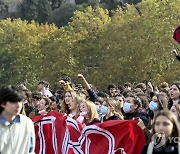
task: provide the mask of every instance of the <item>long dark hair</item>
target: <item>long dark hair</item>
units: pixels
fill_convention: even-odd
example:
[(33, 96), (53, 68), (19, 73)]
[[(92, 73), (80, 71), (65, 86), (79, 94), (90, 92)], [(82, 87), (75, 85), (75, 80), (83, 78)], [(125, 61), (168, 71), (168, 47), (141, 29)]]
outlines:
[[(171, 86), (175, 85), (179, 90), (180, 92), (180, 81), (175, 81)], [(172, 107), (173, 103), (172, 99), (170, 98), (168, 106), (169, 109)], [(179, 103), (177, 104), (180, 104), (180, 96), (179, 99)]]
[(173, 129), (171, 137), (180, 137), (180, 130), (176, 116), (170, 111), (166, 109), (165, 109), (163, 110), (162, 110), (155, 116), (153, 125), (152, 134), (155, 134), (155, 130), (154, 130), (156, 119), (160, 116), (164, 116), (168, 118), (172, 123), (173, 125)]

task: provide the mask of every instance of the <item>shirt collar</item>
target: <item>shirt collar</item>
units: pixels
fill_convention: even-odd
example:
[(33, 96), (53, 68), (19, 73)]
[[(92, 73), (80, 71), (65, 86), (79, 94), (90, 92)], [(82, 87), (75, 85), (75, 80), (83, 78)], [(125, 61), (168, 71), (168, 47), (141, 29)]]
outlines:
[(8, 126), (15, 123), (20, 123), (20, 115), (17, 115), (15, 119), (14, 119), (12, 123), (9, 122), (5, 120), (3, 116), (0, 115), (0, 122), (1, 122), (6, 126)]

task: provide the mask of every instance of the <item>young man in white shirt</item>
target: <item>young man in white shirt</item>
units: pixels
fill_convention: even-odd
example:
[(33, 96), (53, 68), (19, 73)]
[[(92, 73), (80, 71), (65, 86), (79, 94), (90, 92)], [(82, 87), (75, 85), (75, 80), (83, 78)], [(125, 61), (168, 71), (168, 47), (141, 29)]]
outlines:
[(38, 84), (38, 88), (42, 95), (46, 97), (50, 97), (53, 96), (49, 89), (49, 84), (45, 81), (40, 81)]
[(34, 154), (35, 144), (35, 137), (33, 121), (24, 115), (20, 114), (22, 112), (23, 108), (23, 104), (24, 94), (22, 90), (15, 86), (10, 85), (6, 86), (5, 86), (0, 89), (0, 134), (1, 132), (0, 139), (0, 154)]

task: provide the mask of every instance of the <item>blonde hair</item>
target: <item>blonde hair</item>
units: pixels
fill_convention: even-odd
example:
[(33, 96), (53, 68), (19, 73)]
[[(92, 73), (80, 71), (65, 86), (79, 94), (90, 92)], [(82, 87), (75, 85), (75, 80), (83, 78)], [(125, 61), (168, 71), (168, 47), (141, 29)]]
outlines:
[(109, 98), (104, 101), (113, 109), (112, 113), (118, 115), (121, 120), (125, 119), (124, 118), (123, 114), (121, 112), (119, 109), (118, 105), (119, 106), (120, 105), (116, 102), (117, 101), (111, 98)]
[(97, 118), (95, 119), (99, 119), (99, 117), (98, 113), (96, 109), (96, 107), (94, 103), (88, 100), (86, 100), (82, 97), (77, 97), (79, 96), (75, 97), (75, 100), (78, 104), (85, 103), (86, 107), (87, 105), (88, 113), (87, 114), (89, 119), (88, 119), (90, 123), (91, 121), (92, 123), (93, 119)]
[(92, 119), (96, 119), (94, 118), (99, 119), (99, 117), (98, 113), (96, 109), (96, 107), (94, 103), (88, 100), (85, 100), (87, 101), (82, 102), (86, 104), (89, 112), (88, 111), (89, 120), (90, 122), (94, 120)]

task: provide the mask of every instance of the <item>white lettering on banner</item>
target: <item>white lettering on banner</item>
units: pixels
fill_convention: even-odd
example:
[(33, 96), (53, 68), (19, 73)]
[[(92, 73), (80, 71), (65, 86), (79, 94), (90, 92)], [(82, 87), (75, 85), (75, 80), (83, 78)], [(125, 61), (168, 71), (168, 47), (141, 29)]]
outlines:
[[(55, 127), (56, 122), (54, 121), (58, 120), (53, 116), (46, 116), (48, 117), (43, 117), (41, 120), (36, 122), (34, 126), (38, 126), (38, 135), (40, 146), (39, 153), (44, 154), (48, 153), (47, 152), (46, 146), (48, 147), (45, 142), (46, 138), (46, 133), (44, 128), (48, 128), (47, 129), (51, 127), (52, 131), (52, 143), (54, 154), (58, 154), (58, 149), (61, 148), (61, 154), (68, 154), (68, 152), (72, 150), (76, 154), (91, 154), (94, 147), (93, 140), (91, 139), (94, 139), (94, 134), (96, 137), (96, 134), (103, 137), (103, 139), (108, 139), (103, 141), (107, 142), (104, 144), (108, 146), (108, 147), (104, 148), (107, 150), (106, 154), (115, 154), (113, 153), (127, 154), (127, 153), (123, 147), (117, 147), (117, 149), (115, 149), (115, 136), (109, 131), (99, 127), (95, 125), (87, 126), (81, 131), (81, 127), (79, 127), (78, 123), (74, 119), (68, 118), (66, 119), (66, 123), (65, 130), (62, 132), (65, 133), (62, 137), (63, 137), (62, 147), (58, 147), (57, 144), (58, 140), (57, 139), (57, 133), (62, 133), (61, 130), (57, 130), (56, 125)], [(46, 125), (46, 124), (51, 126), (49, 127), (44, 126)], [(82, 147), (84, 148), (86, 149), (82, 149)], [(76, 133), (75, 134), (75, 135), (72, 134)]]
[(40, 152), (38, 153), (45, 154), (46, 152), (46, 147), (44, 134), (43, 129), (43, 125), (50, 124), (52, 125), (52, 140), (54, 152), (54, 154), (58, 154), (57, 147), (57, 143), (56, 134), (55, 123), (56, 117), (52, 116), (47, 116), (49, 117), (44, 117), (39, 121), (36, 123), (35, 122), (35, 126), (38, 126), (39, 130), (38, 134), (40, 142)]
[[(108, 154), (113, 154), (117, 151), (121, 151), (121, 154), (126, 154), (125, 150), (123, 149), (125, 148), (119, 148), (115, 150), (114, 151), (115, 145), (115, 141), (114, 137), (109, 131), (105, 130), (104, 130), (101, 128), (95, 125), (90, 125), (92, 126), (87, 126), (84, 128), (82, 133), (79, 139), (80, 146), (79, 144), (79, 147), (81, 147), (80, 145), (82, 145), (85, 141), (85, 153), (88, 154), (89, 154), (90, 150), (91, 141), (88, 137), (89, 134), (98, 134), (102, 135), (106, 138), (108, 139), (108, 146), (109, 144)], [(80, 154), (83, 151), (79, 151)], [(73, 141), (72, 144), (74, 144)]]

